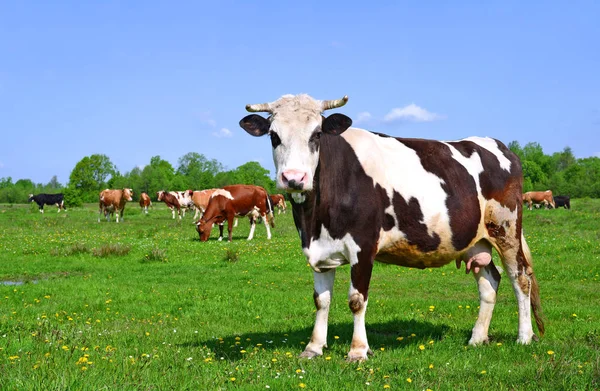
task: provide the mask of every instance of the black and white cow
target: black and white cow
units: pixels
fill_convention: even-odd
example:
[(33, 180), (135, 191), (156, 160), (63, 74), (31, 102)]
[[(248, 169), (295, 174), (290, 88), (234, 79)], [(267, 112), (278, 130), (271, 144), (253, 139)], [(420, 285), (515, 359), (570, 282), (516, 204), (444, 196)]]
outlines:
[(66, 209), (64, 206), (64, 196), (62, 193), (54, 194), (47, 194), (41, 193), (36, 195), (30, 194), (27, 202), (31, 202), (35, 201), (38, 205), (40, 213), (44, 213), (44, 208), (43, 210), (44, 205), (56, 205), (59, 213), (62, 209), (66, 211)]
[(505, 145), (495, 139), (474, 137), (458, 141), (445, 142), (419, 139), (396, 138), (351, 127), (352, 120), (343, 114), (322, 115), (325, 110), (343, 106), (348, 98), (321, 102), (303, 94), (298, 96), (286, 95), (271, 103), (246, 105), (248, 112), (270, 112), (268, 119), (253, 113), (243, 118), (239, 125), (253, 136), (270, 135), (278, 187), (291, 193), (294, 220), (299, 233), (303, 251), (314, 272), (314, 300), (317, 311), (312, 337), (301, 356), (308, 358), (321, 355), (327, 343), (328, 316), (336, 267), (351, 264), (351, 283), (348, 300), (354, 319), (354, 330), (348, 361), (364, 360), (370, 352), (365, 326), (365, 315), (374, 260), (415, 268), (441, 267), (455, 260), (458, 267), (464, 260), (467, 272), (473, 269), (480, 296), (480, 311), (468, 344), (475, 345), (486, 342), (501, 276), (491, 259), (492, 248), (496, 249), (513, 286), (518, 303), (519, 322), (517, 343), (529, 344), (534, 337), (531, 316), (532, 308), (540, 335), (544, 333), (538, 285), (533, 272), (530, 252), (522, 232), (522, 173), (520, 161)]

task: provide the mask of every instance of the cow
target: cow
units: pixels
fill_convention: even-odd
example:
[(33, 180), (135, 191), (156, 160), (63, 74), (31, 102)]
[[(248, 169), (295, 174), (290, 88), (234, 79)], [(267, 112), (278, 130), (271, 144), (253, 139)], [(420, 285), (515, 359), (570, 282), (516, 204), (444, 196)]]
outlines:
[(303, 252), (313, 270), (316, 319), (311, 338), (300, 357), (310, 358), (321, 355), (327, 343), (327, 325), (336, 268), (347, 263), (351, 267), (348, 303), (354, 318), (354, 331), (348, 361), (363, 361), (371, 353), (366, 334), (365, 317), (374, 260), (414, 268), (440, 267), (455, 260), (458, 266), (465, 261), (467, 273), (473, 270), (480, 296), (480, 311), (468, 344), (477, 345), (488, 342), (488, 331), (500, 281), (500, 274), (491, 258), (492, 248), (496, 249), (512, 285), (518, 304), (518, 344), (529, 344), (535, 338), (531, 320), (532, 311), (541, 336), (544, 332), (538, 283), (533, 271), (531, 255), (522, 231), (522, 170), (519, 158), (501, 142), (491, 138), (472, 137), (457, 141), (446, 142), (413, 138), (397, 138), (352, 127), (352, 119), (342, 114), (323, 115), (325, 110), (343, 106), (349, 98), (319, 101), (305, 94), (285, 95), (271, 103), (246, 105), (247, 112), (269, 112), (268, 119), (254, 113), (240, 120), (240, 126), (252, 136), (269, 135), (275, 164), (277, 187), (291, 194), (291, 205)]
[(139, 204), (142, 209), (142, 212), (146, 214), (148, 213), (148, 207), (152, 207), (152, 203), (150, 198), (147, 193), (143, 192), (142, 192), (140, 196)]
[(547, 208), (551, 207), (556, 208), (551, 189), (544, 191), (532, 191), (522, 194), (522, 202), (527, 204), (530, 211), (533, 205), (543, 205)]
[(173, 193), (177, 193), (175, 192), (157, 191), (157, 201), (163, 201), (167, 207), (171, 210), (172, 214), (172, 218), (175, 219), (175, 209), (181, 221), (182, 216), (182, 209), (178, 199)]
[(124, 209), (127, 202), (133, 200), (133, 190), (130, 188), (121, 189), (106, 189), (99, 193), (99, 211), (98, 222), (100, 222), (100, 217), (103, 213), (107, 221), (110, 221), (110, 215), (114, 213), (116, 214), (116, 222), (119, 223), (119, 217), (123, 220)]
[(560, 207), (564, 207), (566, 209), (570, 209), (570, 197), (568, 196), (555, 196), (553, 198), (555, 205), (556, 208)]
[(204, 213), (200, 220), (195, 224), (201, 241), (207, 241), (209, 237), (214, 224), (218, 224), (220, 231), (219, 242), (223, 237), (223, 224), (226, 220), (228, 224), (228, 241), (232, 242), (233, 221), (235, 216), (248, 216), (250, 221), (251, 227), (247, 240), (252, 240), (256, 224), (256, 219), (261, 216), (265, 222), (267, 234), (267, 239), (271, 239), (271, 235), (269, 224), (274, 228), (274, 222), (271, 202), (268, 194), (265, 189), (259, 186), (247, 185), (230, 185), (214, 191), (211, 197)]
[(281, 194), (271, 194), (270, 197), (273, 208), (277, 207), (278, 209), (278, 214), (281, 214), (282, 209), (284, 214), (287, 211), (286, 206), (285, 197)]
[(177, 198), (181, 209), (182, 217), (185, 217), (185, 213), (187, 209), (195, 209), (194, 203), (192, 199), (193, 191), (191, 190), (187, 190), (183, 191), (174, 191), (168, 192), (173, 195)]
[(196, 210), (194, 217), (193, 216), (194, 221), (198, 221), (198, 216), (202, 217), (205, 211), (211, 196), (216, 189), (206, 189), (199, 191), (193, 191), (191, 198)]
[(41, 193), (36, 195), (29, 194), (28, 202), (36, 202), (39, 208), (39, 212), (44, 213), (44, 205), (55, 205), (59, 208), (57, 213), (60, 213), (61, 209), (66, 210), (64, 206), (64, 196), (62, 193), (54, 194), (49, 194)]

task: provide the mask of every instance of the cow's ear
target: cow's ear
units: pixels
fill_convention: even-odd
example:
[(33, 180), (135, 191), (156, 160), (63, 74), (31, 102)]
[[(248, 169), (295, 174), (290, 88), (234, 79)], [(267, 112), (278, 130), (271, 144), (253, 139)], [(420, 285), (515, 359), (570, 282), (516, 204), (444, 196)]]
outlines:
[(352, 120), (347, 116), (343, 114), (335, 113), (323, 119), (322, 124), (322, 132), (333, 135), (340, 135), (352, 125)]
[(245, 117), (239, 122), (240, 126), (250, 134), (254, 136), (262, 136), (268, 132), (270, 128), (270, 122), (262, 116), (256, 114), (252, 114)]

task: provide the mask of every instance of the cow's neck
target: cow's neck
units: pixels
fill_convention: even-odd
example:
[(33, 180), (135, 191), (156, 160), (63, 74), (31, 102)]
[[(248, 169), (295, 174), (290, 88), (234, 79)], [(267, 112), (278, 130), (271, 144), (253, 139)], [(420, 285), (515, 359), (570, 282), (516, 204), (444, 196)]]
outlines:
[(318, 206), (320, 199), (320, 162), (314, 175), (313, 190), (311, 191), (291, 194), (291, 199), (294, 221), (300, 236), (302, 248), (307, 248), (310, 244), (310, 239), (318, 236), (321, 225), (321, 220), (318, 214)]

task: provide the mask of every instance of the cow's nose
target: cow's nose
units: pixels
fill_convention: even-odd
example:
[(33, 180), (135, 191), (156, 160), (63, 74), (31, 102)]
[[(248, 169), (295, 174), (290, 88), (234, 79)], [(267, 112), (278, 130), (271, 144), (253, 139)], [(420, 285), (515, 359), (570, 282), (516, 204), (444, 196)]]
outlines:
[(282, 181), (285, 187), (296, 190), (302, 190), (306, 182), (307, 175), (304, 171), (294, 170), (287, 170), (282, 173)]

